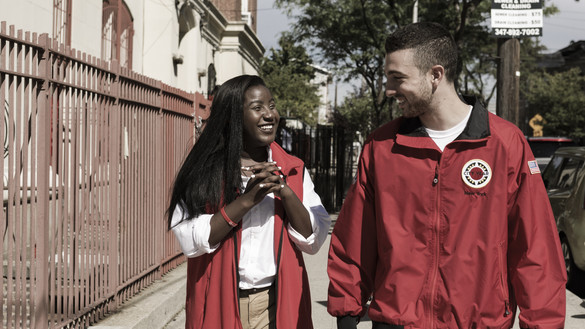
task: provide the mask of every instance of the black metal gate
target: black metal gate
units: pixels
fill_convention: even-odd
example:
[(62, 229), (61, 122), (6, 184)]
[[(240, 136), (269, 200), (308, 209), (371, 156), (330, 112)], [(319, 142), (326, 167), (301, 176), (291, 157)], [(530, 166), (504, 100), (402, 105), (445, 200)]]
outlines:
[(339, 211), (346, 193), (354, 177), (360, 145), (355, 139), (355, 133), (346, 131), (342, 127), (320, 125), (313, 127), (304, 125), (298, 128), (284, 127), (278, 135), (277, 141), (287, 151), (303, 160), (312, 177), (315, 186), (315, 190), (319, 195), (326, 209), (330, 212), (335, 212)]

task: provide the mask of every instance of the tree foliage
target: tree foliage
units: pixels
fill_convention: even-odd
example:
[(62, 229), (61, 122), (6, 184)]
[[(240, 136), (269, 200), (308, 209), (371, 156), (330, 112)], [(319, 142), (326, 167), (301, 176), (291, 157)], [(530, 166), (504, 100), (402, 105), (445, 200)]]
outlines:
[(585, 77), (579, 68), (574, 68), (564, 72), (552, 73), (540, 72), (532, 74), (526, 81), (527, 87), (527, 91), (524, 95), (526, 102), (527, 114), (531, 116), (540, 114), (545, 118), (544, 131), (544, 135), (553, 136), (569, 136), (574, 138), (583, 140), (585, 137)]
[[(371, 111), (371, 127), (376, 127), (388, 120), (392, 119), (392, 101), (384, 96), (384, 77), (383, 68), (385, 55), (384, 44), (386, 35), (411, 22), (415, 0), (276, 0), (276, 4), (295, 19), (292, 34), (296, 40), (308, 46), (310, 53), (315, 54), (322, 65), (337, 75), (338, 79), (347, 82), (360, 77), (370, 91), (358, 97), (369, 96), (370, 102), (367, 111)], [(486, 105), (495, 94), (495, 79), (497, 68), (497, 43), (495, 38), (491, 37), (488, 23), (491, 7), (491, 1), (472, 0), (418, 0), (418, 20), (438, 22), (451, 31), (458, 46), (461, 61), (458, 67), (459, 78), (455, 87), (464, 94), (477, 96)], [(530, 52), (541, 47), (537, 40), (523, 42), (523, 49)], [(545, 15), (551, 14), (551, 9), (545, 8)]]
[(319, 88), (311, 83), (315, 75), (315, 70), (311, 59), (304, 48), (295, 44), (291, 35), (285, 32), (279, 40), (279, 49), (272, 48), (270, 56), (263, 58), (261, 65), (260, 74), (271, 91), (276, 102), (277, 107), (281, 116), (293, 117), (301, 120), (310, 125), (315, 125), (317, 121), (317, 112), (320, 102), (317, 92)]
[[(405, 6), (397, 6), (380, 1), (327, 0), (323, 1), (303, 0), (276, 0), (278, 5), (289, 10), (289, 14), (296, 10), (299, 14), (295, 16), (295, 23), (293, 29), (293, 36), (311, 49), (313, 54), (318, 54), (320, 62), (337, 75), (342, 80), (347, 82), (360, 76), (370, 90), (370, 102), (373, 113), (372, 117), (374, 125), (378, 125), (381, 121), (381, 113), (387, 102), (383, 92), (383, 84), (384, 42), (386, 33), (394, 28), (393, 21), (397, 19), (402, 21), (405, 14), (401, 9)], [(410, 1), (397, 1), (405, 3)]]
[[(384, 75), (383, 68), (385, 55), (384, 44), (386, 36), (398, 28), (411, 22), (414, 1), (410, 0), (383, 1), (371, 0), (276, 0), (277, 4), (295, 18), (293, 33), (296, 39), (307, 45), (313, 53), (319, 56), (319, 60), (344, 81), (349, 81), (358, 77), (362, 78), (369, 91), (372, 126), (378, 126), (386, 120), (391, 119), (389, 101), (384, 95)], [(419, 20), (440, 22), (453, 33), (461, 53), (462, 63), (458, 70), (467, 75), (461, 81), (466, 92), (481, 96), (485, 87), (481, 75), (495, 72), (493, 58), (495, 54), (485, 51), (494, 41), (489, 39), (489, 31), (485, 21), (490, 9), (490, 2), (478, 0), (455, 0), (449, 1), (419, 0)]]
[[(373, 112), (368, 110), (371, 108), (371, 98), (370, 91), (362, 89), (361, 90), (355, 89), (337, 109), (334, 115), (334, 120), (337, 125), (342, 127), (347, 131), (359, 132), (360, 136), (365, 137), (375, 128), (372, 123), (374, 121), (372, 117)], [(382, 118), (382, 120), (386, 121), (390, 118)], [(383, 112), (382, 115), (387, 114), (387, 112)]]

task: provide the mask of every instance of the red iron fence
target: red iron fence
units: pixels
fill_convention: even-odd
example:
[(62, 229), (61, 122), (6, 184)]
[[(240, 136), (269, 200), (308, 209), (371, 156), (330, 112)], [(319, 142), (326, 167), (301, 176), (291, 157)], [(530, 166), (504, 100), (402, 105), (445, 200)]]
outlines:
[(185, 260), (164, 218), (165, 208), (175, 173), (193, 143), (195, 109), (210, 106), (203, 97), (179, 90), (122, 68), (115, 62), (104, 62), (53, 42), (48, 36), (18, 32), (2, 23), (0, 29), (0, 103), (4, 109), (0, 132), (4, 142), (4, 161), (0, 163), (3, 174), (3, 210), (0, 224), (2, 265), (0, 272), (3, 281), (0, 324), (4, 328), (85, 328)]

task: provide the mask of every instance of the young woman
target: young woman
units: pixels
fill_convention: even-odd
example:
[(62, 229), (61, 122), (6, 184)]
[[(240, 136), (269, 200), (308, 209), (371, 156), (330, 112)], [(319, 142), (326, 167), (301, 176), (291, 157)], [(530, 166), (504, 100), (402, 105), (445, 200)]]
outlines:
[(279, 120), (274, 99), (262, 80), (256, 76), (242, 75), (225, 82), (218, 90), (213, 101), (207, 125), (200, 138), (193, 147), (177, 175), (169, 208), (169, 226), (175, 234), (188, 261), (186, 316), (186, 328), (244, 328), (300, 328), (312, 328), (311, 305), (308, 280), (301, 251), (311, 254), (318, 252), (328, 233), (330, 219), (314, 189), (311, 179), (301, 160), (288, 154), (274, 141)]

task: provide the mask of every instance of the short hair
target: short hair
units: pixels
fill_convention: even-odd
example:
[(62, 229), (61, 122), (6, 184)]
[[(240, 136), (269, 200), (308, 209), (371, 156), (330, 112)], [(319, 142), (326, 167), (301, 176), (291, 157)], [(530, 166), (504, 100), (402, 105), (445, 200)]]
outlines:
[(451, 82), (455, 81), (458, 61), (458, 55), (457, 46), (452, 36), (447, 29), (438, 23), (426, 22), (419, 22), (404, 26), (388, 36), (385, 43), (385, 49), (387, 54), (400, 50), (411, 49), (414, 51), (414, 63), (421, 72), (425, 72), (434, 65), (442, 65), (445, 70), (445, 76), (447, 80)]

